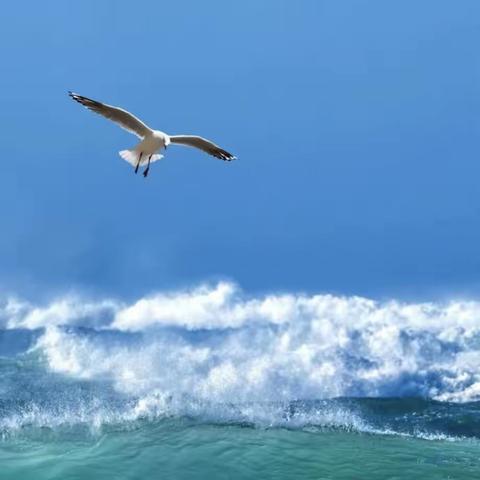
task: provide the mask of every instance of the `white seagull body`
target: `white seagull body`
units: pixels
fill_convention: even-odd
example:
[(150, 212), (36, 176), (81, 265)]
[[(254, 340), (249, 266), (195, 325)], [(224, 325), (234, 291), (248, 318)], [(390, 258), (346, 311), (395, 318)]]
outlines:
[(143, 173), (144, 177), (148, 175), (150, 164), (162, 158), (163, 154), (157, 153), (166, 148), (171, 143), (195, 147), (217, 158), (227, 161), (233, 160), (237, 157), (222, 149), (212, 142), (201, 137), (189, 135), (182, 135), (170, 136), (163, 132), (158, 130), (154, 130), (149, 127), (131, 113), (123, 109), (105, 104), (71, 92), (68, 93), (73, 99), (89, 109), (111, 120), (119, 125), (119, 126), (142, 139), (143, 140), (132, 149), (119, 151), (120, 156), (135, 167), (135, 173), (137, 173), (140, 166), (146, 164), (147, 166)]

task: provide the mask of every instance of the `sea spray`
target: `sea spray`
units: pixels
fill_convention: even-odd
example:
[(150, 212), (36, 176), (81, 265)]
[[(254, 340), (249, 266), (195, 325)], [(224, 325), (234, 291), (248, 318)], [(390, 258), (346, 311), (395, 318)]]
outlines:
[[(393, 301), (383, 303), (363, 298), (326, 295), (287, 294), (249, 296), (230, 282), (186, 290), (161, 292), (130, 303), (117, 299), (90, 300), (77, 296), (64, 297), (40, 306), (17, 299), (5, 299), (0, 307), (2, 372), (0, 411), (0, 428), (7, 430), (28, 425), (49, 426), (84, 424), (96, 426), (134, 421), (184, 417), (200, 421), (294, 428), (339, 428), (367, 432), (395, 432), (420, 436), (478, 436), (477, 407), (472, 407), (468, 425), (460, 429), (453, 419), (451, 426), (436, 427), (433, 418), (440, 407), (449, 406), (450, 410), (441, 410), (450, 418), (462, 418), (451, 402), (473, 402), (479, 399), (480, 371), (480, 302), (460, 302), (411, 304)], [(376, 397), (387, 403), (389, 398), (408, 403), (407, 398), (422, 399), (429, 404), (416, 403), (415, 415), (404, 411), (405, 425), (387, 414), (388, 421), (379, 420), (378, 413), (366, 407)]]

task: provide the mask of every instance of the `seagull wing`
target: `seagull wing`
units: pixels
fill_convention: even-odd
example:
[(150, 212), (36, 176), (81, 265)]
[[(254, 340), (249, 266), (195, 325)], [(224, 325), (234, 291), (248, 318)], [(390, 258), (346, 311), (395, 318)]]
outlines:
[(136, 135), (141, 138), (143, 138), (150, 133), (152, 133), (152, 130), (134, 115), (123, 109), (105, 104), (71, 92), (69, 92), (71, 98), (94, 112), (99, 114), (111, 120), (127, 131)]
[(171, 142), (197, 148), (215, 157), (226, 161), (230, 161), (236, 159), (236, 157), (230, 153), (222, 149), (214, 143), (199, 136), (183, 135), (178, 135), (174, 136), (169, 136)]

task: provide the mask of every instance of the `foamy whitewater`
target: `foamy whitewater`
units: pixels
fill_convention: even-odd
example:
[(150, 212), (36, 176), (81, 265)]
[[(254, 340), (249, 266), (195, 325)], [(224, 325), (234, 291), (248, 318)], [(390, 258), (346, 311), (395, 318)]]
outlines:
[(80, 379), (109, 379), (117, 391), (147, 399), (151, 396), (177, 397), (185, 395), (202, 401), (223, 402), (279, 401), (303, 399), (320, 399), (344, 396), (421, 396), (439, 400), (474, 401), (480, 399), (480, 302), (464, 302), (409, 304), (394, 302), (380, 303), (360, 297), (340, 297), (329, 295), (267, 295), (253, 298), (245, 295), (233, 284), (221, 283), (215, 286), (203, 286), (190, 290), (158, 293), (129, 304), (113, 299), (92, 302), (79, 297), (60, 298), (45, 305), (32, 305), (19, 299), (6, 299), (0, 307), (0, 319), (3, 329), (23, 335), (25, 330), (36, 332), (35, 340), (28, 349), (43, 356), (50, 370)]
[[(41, 446), (53, 445), (44, 439), (47, 431), (65, 443), (67, 438), (95, 439), (113, 436), (102, 448), (113, 448), (125, 434), (136, 436), (124, 441), (143, 450), (152, 445), (168, 445), (174, 429), (181, 445), (193, 434), (203, 436), (208, 429), (208, 440), (197, 440), (203, 445), (240, 427), (228, 441), (237, 448), (237, 436), (248, 435), (241, 427), (275, 436), (273, 441), (295, 441), (308, 433), (302, 448), (312, 448), (316, 441), (321, 443), (338, 434), (343, 446), (360, 435), (405, 440), (444, 442), (461, 445), (475, 475), (480, 471), (476, 462), (480, 423), (480, 302), (468, 301), (429, 303), (377, 302), (367, 298), (282, 293), (250, 296), (233, 283), (223, 282), (189, 289), (156, 293), (129, 303), (115, 298), (93, 300), (77, 295), (64, 296), (42, 304), (33, 304), (22, 298), (4, 297), (0, 304), (0, 430), (6, 450), (14, 443), (42, 439)], [(283, 438), (285, 428), (295, 437)], [(129, 478), (143, 478), (137, 472)], [(412, 448), (407, 442), (400, 448)], [(156, 449), (151, 461), (159, 455)]]

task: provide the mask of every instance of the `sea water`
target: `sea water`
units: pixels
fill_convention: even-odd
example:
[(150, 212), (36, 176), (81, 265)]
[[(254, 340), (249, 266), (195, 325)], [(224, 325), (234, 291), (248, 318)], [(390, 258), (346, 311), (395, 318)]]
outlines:
[(130, 302), (114, 299), (90, 299), (71, 295), (36, 303), (6, 296), (0, 304), (0, 479), (166, 478), (250, 478), (381, 479), (391, 478), (480, 479), (480, 303), (469, 301), (426, 303), (376, 302), (365, 298), (324, 295), (285, 294), (248, 296), (230, 282), (179, 291), (161, 292)]

